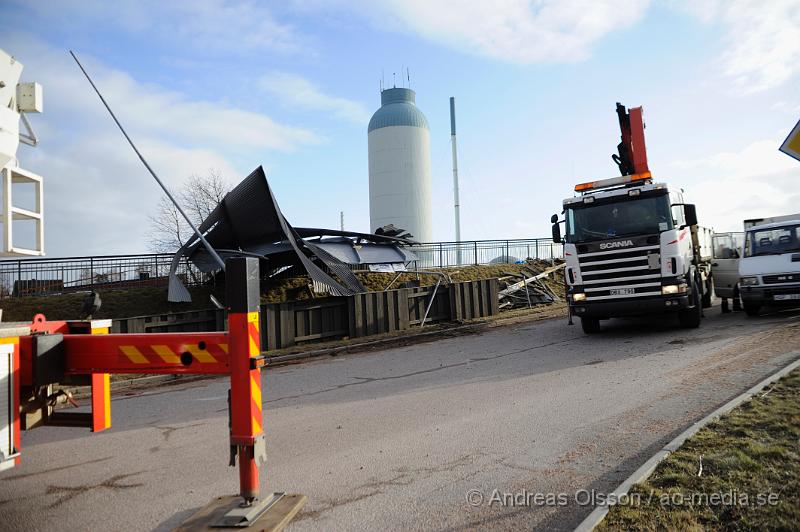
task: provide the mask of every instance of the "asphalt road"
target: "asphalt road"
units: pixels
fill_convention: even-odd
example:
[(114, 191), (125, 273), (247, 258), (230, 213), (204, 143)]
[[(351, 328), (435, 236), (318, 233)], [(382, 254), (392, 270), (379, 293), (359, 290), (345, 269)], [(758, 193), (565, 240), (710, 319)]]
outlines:
[[(585, 503), (590, 493), (607, 493), (678, 432), (745, 389), (800, 356), (800, 311), (748, 319), (743, 314), (720, 315), (718, 307), (709, 310), (700, 330), (684, 331), (665, 319), (607, 322), (604, 333), (590, 337), (559, 319), (495, 328), (486, 332), (417, 345), (325, 359), (266, 371), (264, 398), (269, 461), (262, 473), (265, 490), (306, 493), (309, 503), (290, 528), (296, 530), (509, 528), (571, 529), (593, 509)], [(227, 466), (226, 380), (214, 379), (163, 387), (113, 398), (113, 430), (94, 435), (80, 429), (44, 428), (23, 434), (23, 465), (0, 475), (0, 527), (4, 530), (133, 530), (170, 529), (216, 496), (237, 492), (237, 472)]]

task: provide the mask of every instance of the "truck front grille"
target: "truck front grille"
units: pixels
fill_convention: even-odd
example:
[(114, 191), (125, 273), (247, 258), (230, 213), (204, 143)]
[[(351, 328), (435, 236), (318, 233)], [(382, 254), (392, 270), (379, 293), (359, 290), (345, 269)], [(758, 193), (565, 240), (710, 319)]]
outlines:
[[(660, 295), (661, 291), (659, 245), (648, 245), (620, 250), (600, 251), (589, 253), (577, 253), (587, 301), (611, 299), (619, 299)], [(650, 255), (656, 255), (651, 260)]]

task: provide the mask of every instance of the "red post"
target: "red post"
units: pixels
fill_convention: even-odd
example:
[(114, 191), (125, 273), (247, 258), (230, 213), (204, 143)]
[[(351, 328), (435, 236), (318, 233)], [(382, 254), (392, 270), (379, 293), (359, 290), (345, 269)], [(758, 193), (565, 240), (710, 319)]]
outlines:
[(260, 370), (251, 360), (260, 355), (260, 314), (259, 263), (257, 259), (248, 257), (237, 257), (226, 260), (226, 294), (229, 313), (228, 317), (231, 378), (230, 411), (231, 421), (231, 447), (239, 461), (240, 493), (248, 505), (259, 497), (259, 477), (258, 462), (264, 458), (264, 443)]

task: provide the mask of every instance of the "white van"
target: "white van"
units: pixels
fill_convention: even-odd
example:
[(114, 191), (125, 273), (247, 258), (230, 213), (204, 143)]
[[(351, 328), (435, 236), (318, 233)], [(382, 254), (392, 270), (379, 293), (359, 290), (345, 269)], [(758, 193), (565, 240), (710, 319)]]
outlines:
[(739, 282), (740, 294), (745, 312), (750, 316), (755, 316), (763, 306), (768, 305), (800, 305), (800, 214), (745, 221), (745, 239), (742, 256), (739, 262)]

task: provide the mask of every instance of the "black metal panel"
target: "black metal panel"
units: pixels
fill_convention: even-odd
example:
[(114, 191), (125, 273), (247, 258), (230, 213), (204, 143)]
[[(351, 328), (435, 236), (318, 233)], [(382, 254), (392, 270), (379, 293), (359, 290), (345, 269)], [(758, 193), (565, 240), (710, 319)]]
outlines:
[(32, 377), (33, 385), (37, 387), (60, 382), (64, 377), (65, 360), (64, 355), (63, 334), (46, 334), (32, 336), (33, 358), (33, 373)]
[(236, 257), (226, 260), (226, 301), (229, 311), (233, 313), (246, 313), (258, 311), (260, 303), (260, 279), (259, 260), (251, 257)]

